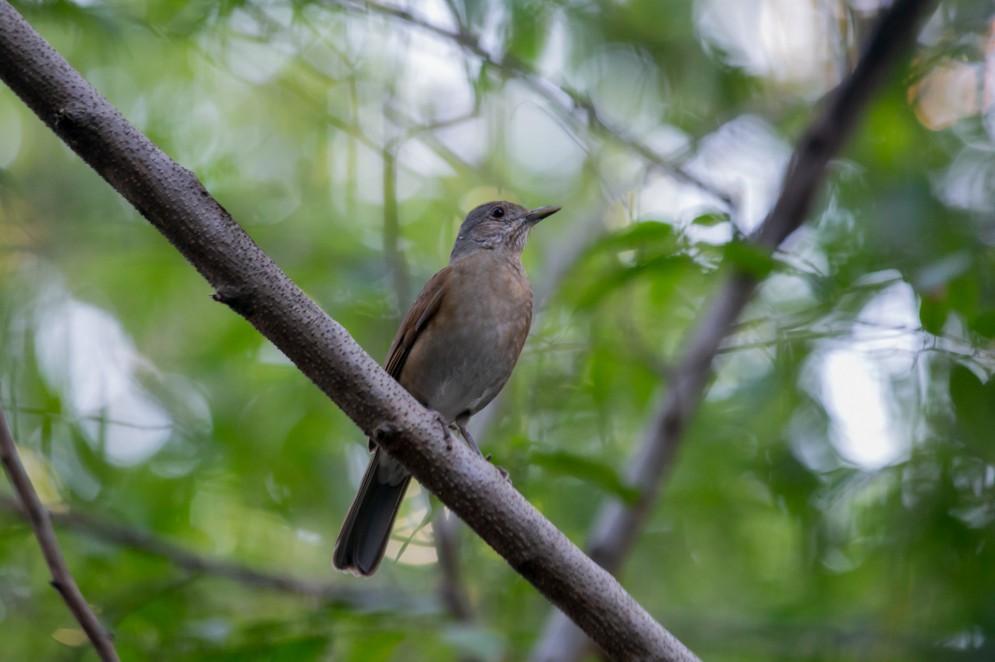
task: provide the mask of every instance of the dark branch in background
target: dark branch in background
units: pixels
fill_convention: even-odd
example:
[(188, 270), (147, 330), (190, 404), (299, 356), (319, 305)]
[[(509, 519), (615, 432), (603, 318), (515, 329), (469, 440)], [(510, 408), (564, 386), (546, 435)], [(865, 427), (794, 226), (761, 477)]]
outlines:
[[(48, 516), (55, 525), (88, 536), (164, 559), (177, 567), (192, 573), (219, 577), (249, 586), (278, 591), (315, 599), (326, 604), (342, 604), (364, 609), (408, 609), (423, 608), (427, 599), (401, 595), (395, 588), (388, 591), (348, 588), (344, 578), (338, 583), (308, 580), (281, 574), (260, 571), (243, 565), (202, 556), (150, 533), (77, 511), (67, 512), (49, 512)], [(28, 520), (28, 514), (17, 501), (9, 497), (0, 496), (0, 509)]]
[(473, 606), (462, 579), (459, 554), (460, 544), (460, 521), (445, 508), (439, 508), (432, 521), (432, 527), (438, 558), (440, 577), (439, 595), (441, 599), (455, 619), (465, 623), (471, 623), (474, 619)]
[[(690, 421), (702, 399), (711, 374), (711, 366), (724, 338), (732, 331), (734, 323), (751, 298), (759, 281), (755, 277), (737, 270), (728, 277), (697, 324), (676, 367), (663, 400), (652, 421), (649, 433), (629, 465), (627, 483), (638, 490), (639, 499), (629, 507), (614, 499), (602, 507), (590, 529), (587, 550), (593, 560), (612, 573), (617, 573), (631, 550), (635, 539), (657, 498), (665, 471), (669, 468)], [(770, 252), (803, 223), (825, 178), (828, 163), (851, 135), (872, 94), (881, 86), (888, 71), (901, 54), (913, 44), (919, 26), (937, 0), (897, 0), (883, 14), (854, 71), (828, 96), (820, 113), (798, 143), (786, 173), (779, 198), (761, 226), (749, 239), (753, 244)], [(565, 662), (579, 659), (588, 644), (586, 637), (561, 614), (553, 613), (531, 658), (539, 662)]]
[(63, 557), (46, 510), (40, 500), (21, 461), (1, 407), (0, 408), (0, 458), (10, 481), (22, 505), (26, 519), (30, 522), (43, 553), (52, 578), (52, 585), (60, 594), (72, 613), (87, 635), (101, 659), (106, 662), (117, 662), (119, 659), (109, 634), (94, 614), (72, 576)]
[(437, 420), (379, 366), (340, 326), (303, 294), (214, 199), (191, 172), (180, 167), (135, 128), (67, 63), (5, 0), (0, 0), (0, 77), (68, 145), (160, 231), (215, 289), (215, 298), (239, 313), (286, 355), (359, 426), (465, 522), (554, 604), (567, 613), (615, 659), (693, 660), (697, 658), (648, 614), (609, 573), (596, 565), (504, 480), (500, 472), (464, 445), (447, 443), (448, 436)]
[(426, 21), (406, 9), (368, 0), (353, 2), (346, 0), (335, 0), (331, 3), (360, 12), (372, 12), (398, 20), (456, 43), (467, 52), (479, 58), (487, 66), (499, 71), (506, 78), (520, 81), (546, 100), (559, 115), (577, 129), (587, 128), (599, 131), (632, 150), (654, 167), (666, 172), (679, 181), (693, 186), (715, 197), (730, 208), (733, 202), (729, 195), (685, 170), (679, 165), (658, 154), (637, 139), (627, 135), (617, 127), (610, 126), (603, 120), (589, 97), (565, 84), (549, 81), (534, 71), (529, 65), (508, 54), (499, 59), (491, 55), (476, 37), (468, 32), (461, 26), (457, 33)]
[[(471, 625), (475, 619), (473, 606), (464, 582), (460, 566), (460, 535), (463, 525), (447, 508), (439, 508), (432, 520), (432, 527), (438, 558), (439, 583), (438, 592), (440, 599), (454, 619), (464, 625)], [(481, 658), (464, 652), (457, 662), (481, 662)]]
[(383, 164), (382, 180), (383, 196), (383, 246), (388, 268), (397, 302), (397, 309), (403, 311), (411, 298), (411, 280), (401, 244), (400, 221), (397, 200), (397, 169), (396, 148), (389, 147), (382, 150)]

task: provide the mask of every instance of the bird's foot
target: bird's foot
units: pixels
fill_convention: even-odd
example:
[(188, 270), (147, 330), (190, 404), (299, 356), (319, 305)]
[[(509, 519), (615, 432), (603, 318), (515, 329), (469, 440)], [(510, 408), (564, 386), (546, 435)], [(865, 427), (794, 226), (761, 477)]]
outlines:
[(510, 485), (513, 483), (510, 477), (510, 473), (504, 468), (500, 466), (492, 463), (492, 454), (487, 454), (484, 458), (487, 462), (491, 462), (494, 467), (498, 470), (504, 480)]
[(441, 426), (446, 442), (446, 448), (447, 452), (452, 451), (452, 435), (450, 432), (450, 426), (439, 413), (433, 410), (433, 413), (437, 421)]

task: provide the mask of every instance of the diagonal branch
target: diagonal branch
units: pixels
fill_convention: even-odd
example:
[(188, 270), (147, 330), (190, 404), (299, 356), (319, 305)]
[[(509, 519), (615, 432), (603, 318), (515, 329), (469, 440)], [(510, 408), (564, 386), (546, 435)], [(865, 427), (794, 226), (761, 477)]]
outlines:
[[(664, 475), (703, 396), (712, 373), (711, 365), (724, 338), (732, 331), (735, 321), (751, 299), (759, 280), (739, 270), (730, 274), (701, 317), (673, 373), (667, 393), (653, 417), (649, 433), (631, 461), (627, 482), (641, 495), (631, 507), (615, 500), (605, 503), (593, 521), (587, 544), (589, 555), (604, 568), (616, 574), (629, 553), (644, 522), (657, 498)], [(798, 143), (784, 179), (779, 198), (761, 226), (749, 240), (763, 250), (772, 250), (804, 222), (824, 179), (830, 159), (837, 154), (852, 133), (872, 94), (880, 87), (893, 64), (913, 42), (924, 17), (936, 4), (936, 0), (897, 0), (883, 14), (854, 71), (828, 97), (820, 112)], [(582, 633), (560, 614), (554, 614), (548, 620), (542, 637), (533, 651), (533, 661), (555, 662), (579, 659), (588, 643)]]
[(210, 195), (193, 173), (179, 166), (134, 127), (68, 64), (5, 0), (0, 0), (0, 78), (68, 145), (160, 231), (215, 289), (215, 298), (238, 312), (287, 356), (360, 427), (494, 548), (514, 569), (568, 615), (614, 659), (695, 660), (695, 656), (647, 613), (608, 572), (597, 566), (503, 479), (499, 471), (461, 444), (447, 444), (447, 434), (436, 418), (385, 372), (341, 327), (301, 292)]
[(52, 585), (60, 593), (73, 615), (82, 627), (102, 660), (106, 662), (115, 662), (119, 660), (110, 635), (90, 608), (69, 570), (63, 557), (47, 511), (42, 504), (21, 461), (1, 407), (0, 410), (0, 457), (11, 483), (21, 502), (26, 517), (30, 522), (52, 576)]

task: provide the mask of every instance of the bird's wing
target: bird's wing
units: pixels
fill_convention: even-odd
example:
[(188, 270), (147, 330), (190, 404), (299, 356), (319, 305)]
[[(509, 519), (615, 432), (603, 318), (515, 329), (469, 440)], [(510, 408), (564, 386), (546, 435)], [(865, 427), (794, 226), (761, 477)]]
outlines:
[(407, 357), (424, 328), (439, 309), (449, 280), (453, 277), (453, 266), (447, 266), (434, 275), (425, 286), (407, 313), (399, 328), (390, 348), (384, 366), (387, 372), (395, 379), (399, 378)]

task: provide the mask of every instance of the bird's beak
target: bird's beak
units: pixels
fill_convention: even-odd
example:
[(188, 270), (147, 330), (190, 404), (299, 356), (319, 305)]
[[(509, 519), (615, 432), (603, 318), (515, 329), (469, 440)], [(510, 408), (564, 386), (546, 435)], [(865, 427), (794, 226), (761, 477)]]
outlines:
[(536, 224), (543, 219), (559, 211), (561, 207), (555, 206), (544, 206), (529, 211), (526, 217), (527, 221), (532, 225)]

